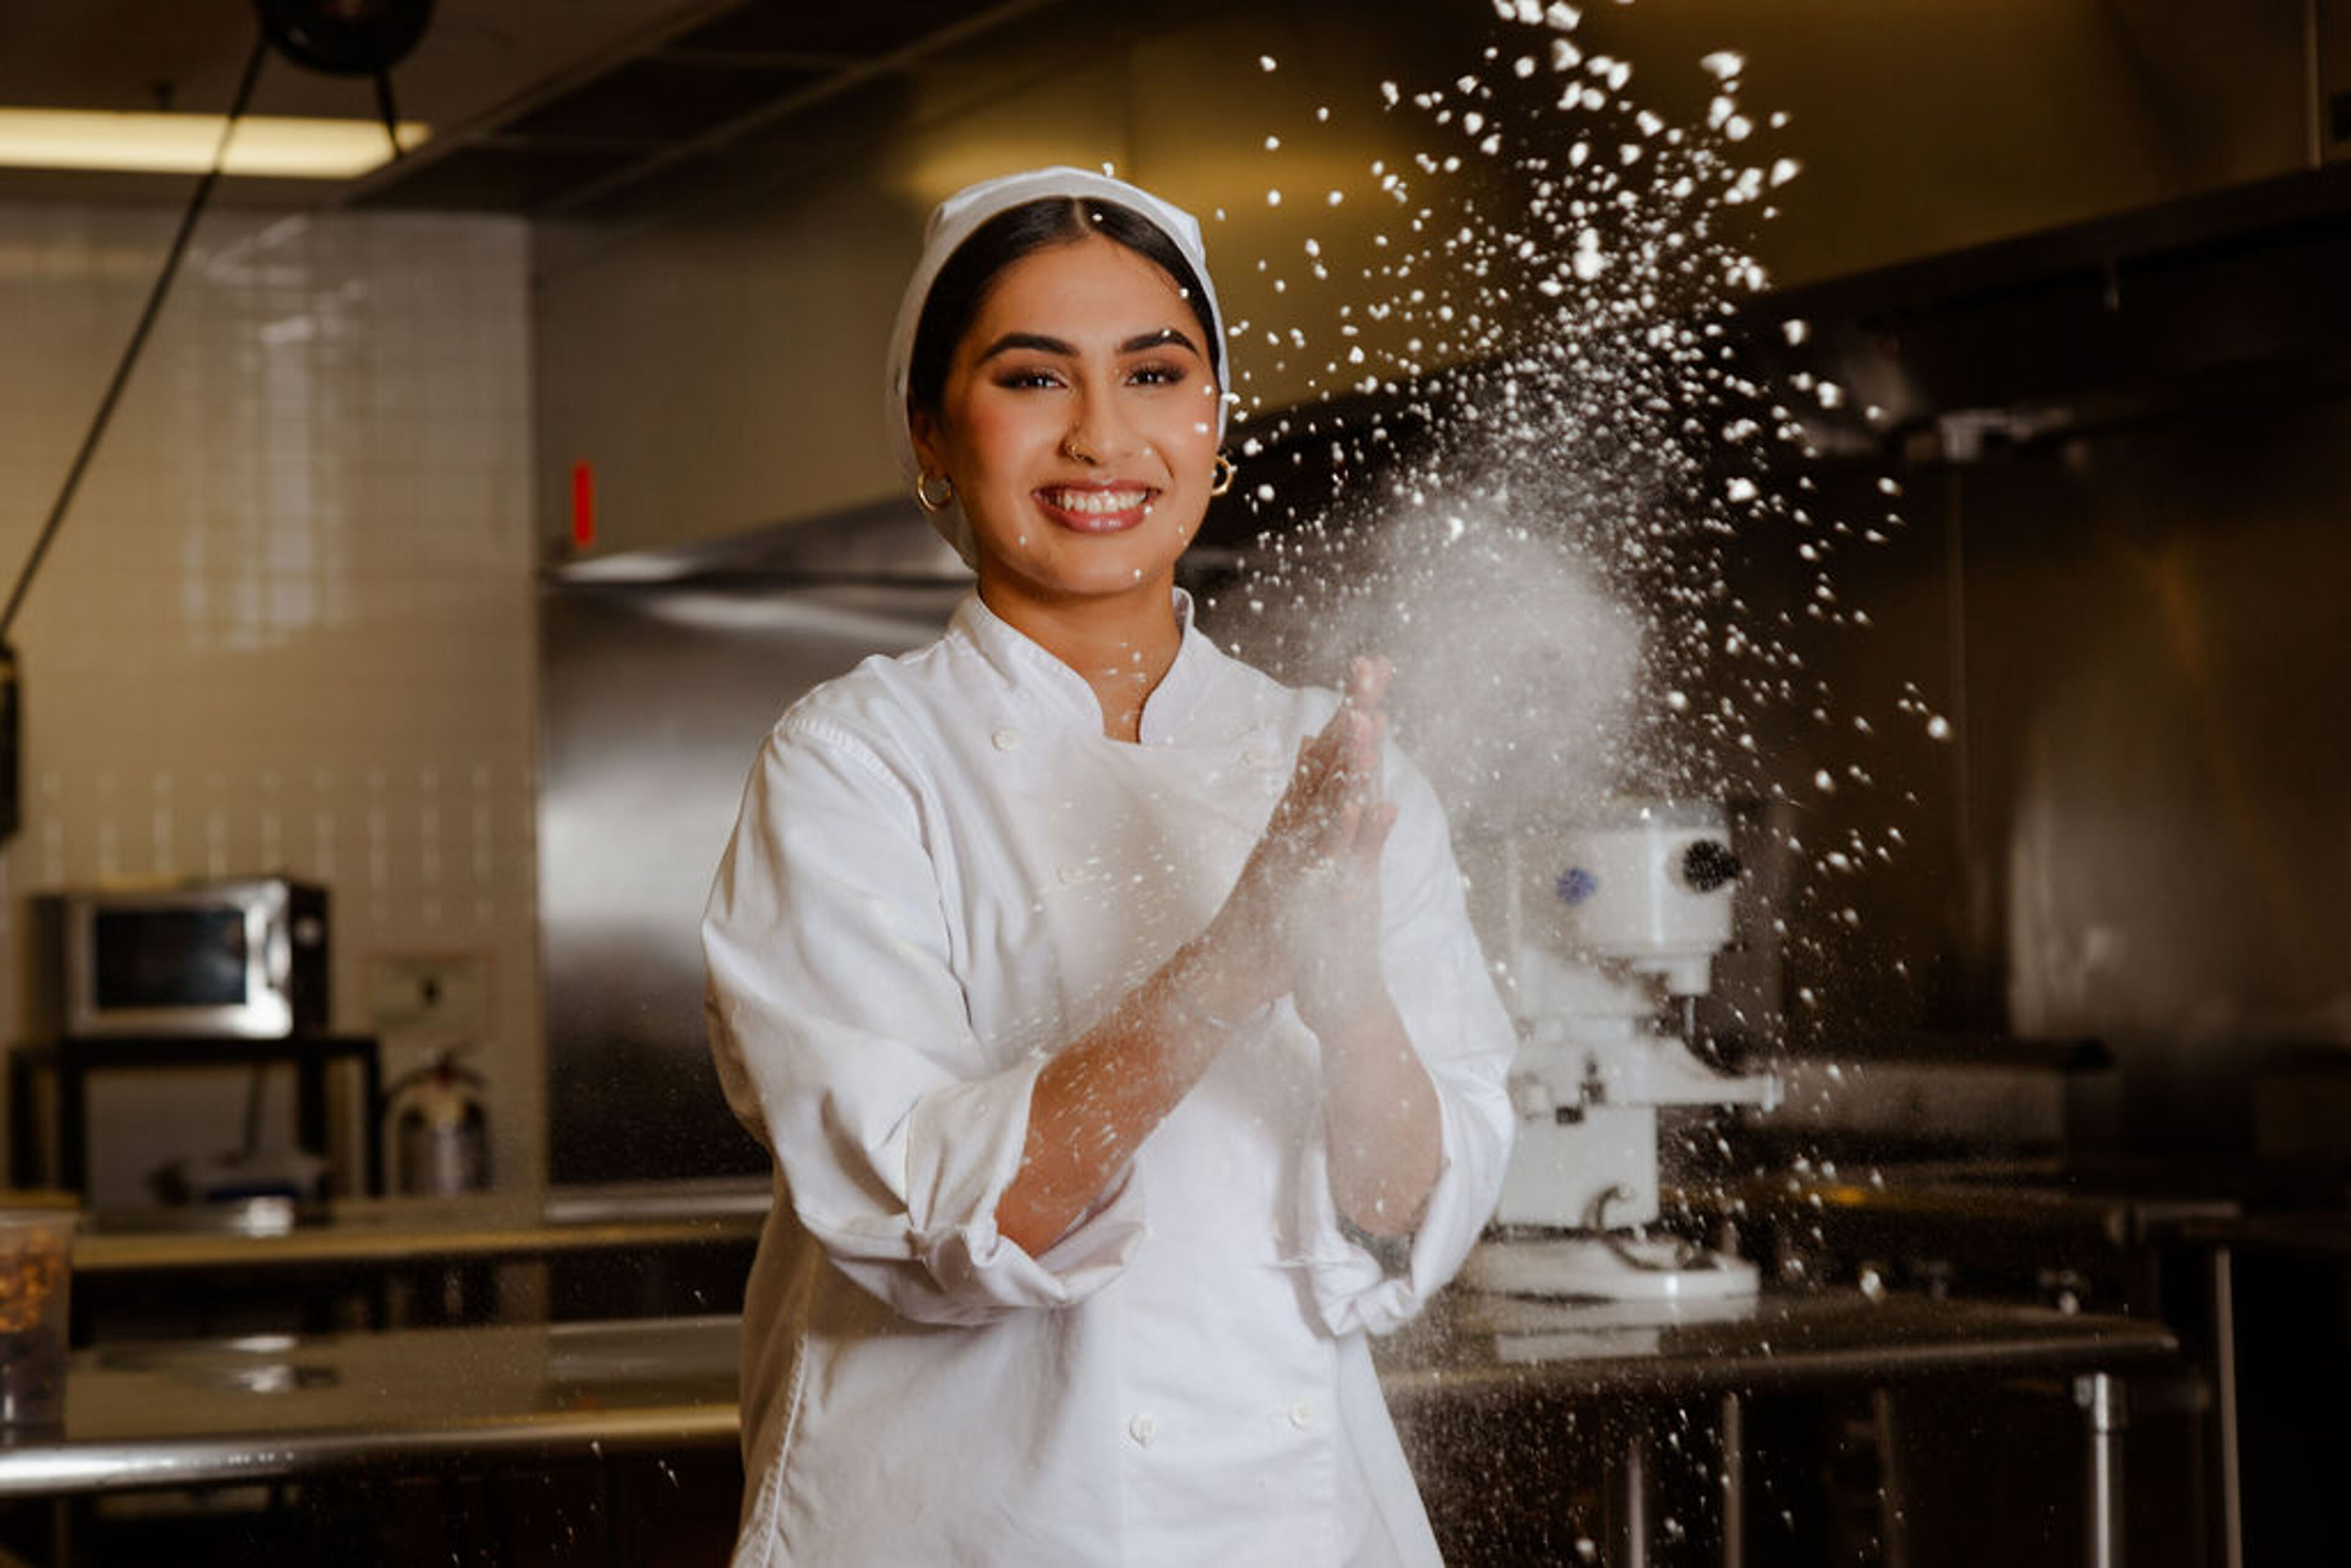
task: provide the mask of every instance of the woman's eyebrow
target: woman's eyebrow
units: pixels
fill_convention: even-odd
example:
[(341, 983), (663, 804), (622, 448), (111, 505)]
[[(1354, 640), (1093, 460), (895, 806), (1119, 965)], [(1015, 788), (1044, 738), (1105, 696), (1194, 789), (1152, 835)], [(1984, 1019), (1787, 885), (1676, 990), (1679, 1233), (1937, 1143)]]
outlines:
[(1077, 351), (1073, 345), (1064, 340), (1040, 334), (1016, 330), (1005, 333), (987, 346), (977, 358), (980, 363), (1003, 353), (1019, 350), (1029, 350), (1066, 357), (1074, 356)]
[[(1003, 353), (1024, 350), (1064, 357), (1075, 357), (1080, 350), (1069, 341), (1040, 333), (1015, 330), (1001, 335), (980, 352), (976, 362), (984, 362)], [(1180, 346), (1198, 357), (1200, 350), (1192, 340), (1174, 327), (1164, 327), (1128, 339), (1119, 345), (1118, 353), (1132, 354), (1167, 345)]]
[(1119, 347), (1122, 353), (1135, 353), (1171, 344), (1183, 347), (1197, 356), (1201, 353), (1197, 346), (1183, 333), (1171, 326), (1163, 328), (1129, 339)]

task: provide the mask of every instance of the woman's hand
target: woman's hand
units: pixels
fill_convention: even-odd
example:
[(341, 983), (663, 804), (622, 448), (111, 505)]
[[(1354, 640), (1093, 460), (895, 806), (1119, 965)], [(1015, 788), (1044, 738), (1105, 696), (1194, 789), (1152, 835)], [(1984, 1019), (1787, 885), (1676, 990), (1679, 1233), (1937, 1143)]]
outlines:
[(1381, 707), (1392, 673), (1386, 660), (1362, 658), (1352, 661), (1348, 688), (1331, 724), (1305, 750), (1300, 768), (1319, 769), (1311, 799), (1324, 819), (1314, 861), (1306, 870), (1291, 909), (1292, 996), (1302, 1020), (1320, 1034), (1386, 998), (1381, 958), (1383, 929), (1379, 881), (1380, 857), (1396, 813), (1382, 791), (1382, 747), (1387, 723)]
[(1395, 811), (1381, 794), (1381, 748), (1386, 724), (1380, 708), (1392, 671), (1384, 660), (1359, 658), (1352, 662), (1347, 689), (1327, 726), (1301, 747), (1290, 783), (1207, 937), (1221, 957), (1248, 954), (1246, 995), (1236, 1001), (1243, 1012), (1290, 993), (1308, 1026), (1340, 1018), (1381, 992), (1378, 865)]

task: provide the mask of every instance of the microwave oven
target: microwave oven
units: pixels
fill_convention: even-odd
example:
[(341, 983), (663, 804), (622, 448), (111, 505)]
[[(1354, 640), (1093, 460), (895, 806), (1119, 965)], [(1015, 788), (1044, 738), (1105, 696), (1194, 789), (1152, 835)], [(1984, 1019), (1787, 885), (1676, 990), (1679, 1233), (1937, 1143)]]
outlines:
[(329, 899), (326, 889), (281, 876), (47, 894), (35, 898), (35, 1022), (53, 1038), (167, 1038), (283, 1039), (326, 1032), (329, 1025)]

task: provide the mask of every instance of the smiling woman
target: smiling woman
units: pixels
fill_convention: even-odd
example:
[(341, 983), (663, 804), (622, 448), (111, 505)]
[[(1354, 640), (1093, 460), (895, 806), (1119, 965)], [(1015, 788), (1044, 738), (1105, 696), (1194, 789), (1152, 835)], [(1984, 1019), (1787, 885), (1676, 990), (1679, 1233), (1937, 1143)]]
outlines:
[(1047, 170), (974, 187), (942, 206), (904, 306), (891, 356), (890, 428), (918, 499), (977, 570), (977, 586), (940, 643), (819, 687), (778, 723), (755, 769), (704, 921), (714, 1051), (733, 1108), (774, 1155), (780, 1190), (747, 1292), (743, 1397), (747, 1489), (737, 1562), (1434, 1563), (1437, 1552), (1380, 1395), (1364, 1336), (1401, 1324), (1453, 1273), (1492, 1208), (1512, 1121), (1502, 1085), (1514, 1041), (1468, 925), (1442, 816), (1424, 779), (1384, 741), (1384, 664), (1358, 659), (1343, 695), (1287, 689), (1223, 654), (1194, 628), (1174, 570), (1218, 481), (1223, 339), (1196, 225), (1145, 191), (1079, 170)]
[[(1004, 268), (964, 329), (934, 402), (913, 406), (910, 427), (925, 474), (948, 481), (968, 527), (983, 603), (1087, 676), (1102, 700), (1108, 733), (1136, 739), (1144, 697), (1172, 661), (1180, 637), (1171, 606), (1176, 561), (1203, 518), (1216, 465), (1217, 382), (1202, 341), (1215, 341), (1191, 317), (1178, 284), (1160, 265), (1099, 234), (1041, 249)], [(1069, 213), (1074, 203), (1049, 204), (1046, 214)]]
[[(1191, 220), (1132, 186), (1080, 196), (1021, 175), (975, 188), (942, 208), (941, 229), (969, 229), (948, 249), (934, 239), (936, 277), (914, 281), (896, 336), (905, 371), (891, 378), (891, 429), (921, 497), (948, 497), (933, 514), (982, 580), (982, 600), (1025, 632), (1062, 641), (1065, 658), (1097, 685), (1115, 733), (1132, 740), (1142, 697), (1173, 654), (1173, 564), (1197, 528), (1217, 474), (1231, 471), (1214, 453), (1224, 424), (1221, 325), (1207, 274), (1171, 236)], [(1084, 646), (1106, 622), (1130, 620), (1157, 633), (1150, 648)], [(1075, 538), (1120, 542), (1122, 549), (1061, 549)], [(1157, 208), (1156, 222), (1129, 202)]]

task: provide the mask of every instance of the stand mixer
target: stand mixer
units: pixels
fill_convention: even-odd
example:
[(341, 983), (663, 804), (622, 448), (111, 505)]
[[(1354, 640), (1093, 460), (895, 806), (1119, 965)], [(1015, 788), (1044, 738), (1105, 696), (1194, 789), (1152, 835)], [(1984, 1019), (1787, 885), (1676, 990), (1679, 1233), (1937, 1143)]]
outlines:
[(1508, 846), (1509, 941), (1522, 1041), (1510, 1085), (1520, 1123), (1490, 1237), (1473, 1251), (1462, 1273), (1469, 1287), (1494, 1292), (1622, 1301), (1719, 1300), (1754, 1294), (1759, 1285), (1753, 1264), (1646, 1230), (1660, 1218), (1658, 1108), (1670, 1105), (1778, 1104), (1780, 1085), (1772, 1074), (1724, 1075), (1692, 1055), (1696, 1000), (1710, 988), (1712, 957), (1732, 942), (1731, 892), (1740, 873), (1720, 808), (1703, 804), (1625, 803), (1543, 842), (1538, 855), (1522, 838)]

